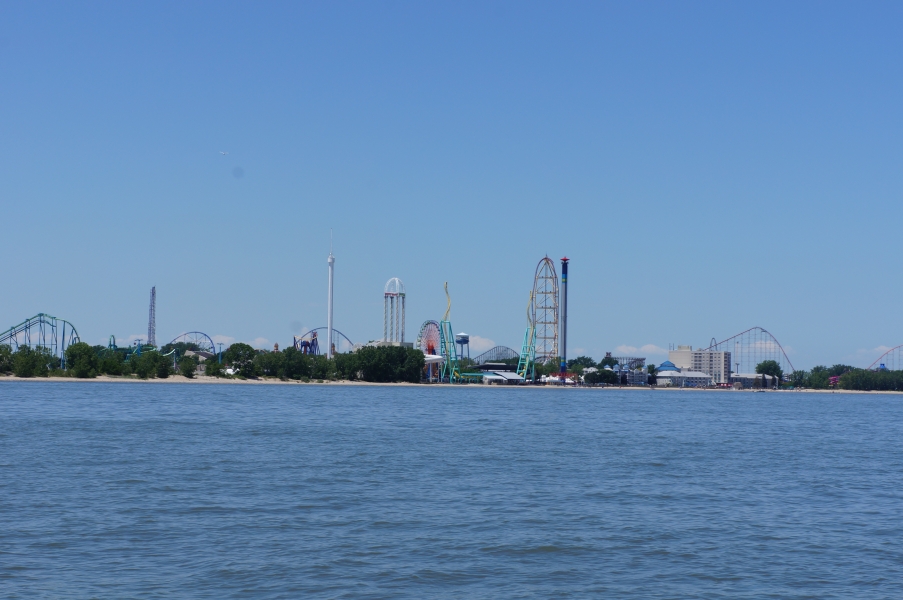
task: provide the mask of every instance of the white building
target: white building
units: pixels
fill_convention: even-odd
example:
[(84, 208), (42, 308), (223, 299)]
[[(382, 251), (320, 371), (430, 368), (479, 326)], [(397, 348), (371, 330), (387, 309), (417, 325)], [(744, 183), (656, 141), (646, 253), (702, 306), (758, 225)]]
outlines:
[(712, 376), (702, 372), (689, 370), (681, 370), (670, 361), (667, 361), (658, 367), (656, 378), (657, 382), (656, 385), (664, 387), (705, 387), (713, 385), (714, 381)]
[(669, 360), (682, 371), (694, 371), (704, 373), (711, 376), (716, 384), (722, 383), (726, 384), (730, 382), (731, 372), (731, 353), (726, 351), (693, 350), (691, 346), (685, 346), (679, 345), (676, 350), (669, 351)]

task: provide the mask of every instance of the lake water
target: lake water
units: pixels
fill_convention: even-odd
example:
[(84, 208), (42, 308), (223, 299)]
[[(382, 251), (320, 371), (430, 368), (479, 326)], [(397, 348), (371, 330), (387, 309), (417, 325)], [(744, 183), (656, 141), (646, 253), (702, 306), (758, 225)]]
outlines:
[(410, 387), (268, 386), (22, 382), (0, 382), (0, 596), (7, 598), (292, 598), (553, 597), (689, 598), (903, 598), (903, 396), (823, 394)]

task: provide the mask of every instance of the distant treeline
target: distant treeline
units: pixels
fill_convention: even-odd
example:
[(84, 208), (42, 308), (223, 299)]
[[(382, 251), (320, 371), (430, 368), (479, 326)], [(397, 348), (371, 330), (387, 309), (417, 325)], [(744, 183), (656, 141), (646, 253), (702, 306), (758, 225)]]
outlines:
[[(365, 347), (351, 354), (336, 354), (332, 360), (323, 356), (303, 354), (293, 347), (273, 352), (257, 350), (246, 344), (236, 342), (223, 353), (223, 363), (215, 357), (204, 362), (207, 375), (217, 377), (232, 377), (247, 378), (270, 377), (288, 380), (360, 380), (370, 382), (419, 382), (424, 368), (424, 354), (418, 350), (398, 347)], [(9, 346), (0, 346), (0, 374), (12, 374), (21, 377), (67, 376), (81, 378), (94, 378), (102, 374), (117, 376), (136, 376), (143, 379), (154, 378), (166, 378), (177, 373), (193, 379), (200, 363), (198, 356), (185, 356), (186, 350), (198, 350), (190, 345), (179, 347), (166, 346), (159, 351), (147, 350), (138, 355), (131, 350), (93, 346), (81, 342), (69, 346), (65, 353), (65, 370), (60, 358), (52, 355), (48, 349), (23, 346), (13, 353)], [(176, 353), (167, 355), (174, 348)], [(234, 373), (227, 375), (227, 368)]]
[(259, 351), (246, 344), (238, 343), (232, 345), (223, 355), (223, 364), (207, 361), (207, 375), (224, 376), (226, 367), (231, 367), (238, 376), (248, 378), (264, 376), (290, 380), (358, 380), (370, 382), (420, 382), (425, 364), (424, 354), (419, 350), (400, 347), (364, 347), (352, 353), (336, 354), (330, 359), (323, 355), (304, 354), (292, 346), (280, 351)]

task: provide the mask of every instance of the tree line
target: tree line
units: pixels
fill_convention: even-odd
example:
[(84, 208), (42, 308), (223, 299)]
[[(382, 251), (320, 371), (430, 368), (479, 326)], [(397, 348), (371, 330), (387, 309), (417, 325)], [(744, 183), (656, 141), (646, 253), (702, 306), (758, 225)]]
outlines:
[[(286, 380), (358, 380), (370, 382), (420, 382), (424, 367), (424, 354), (419, 350), (397, 347), (365, 347), (348, 354), (336, 354), (331, 360), (325, 356), (304, 354), (292, 347), (279, 351), (256, 350), (243, 342), (231, 345), (223, 354), (223, 361), (213, 358), (203, 362), (208, 376), (248, 378), (270, 377)], [(128, 349), (110, 348), (79, 342), (68, 347), (65, 352), (65, 364), (47, 348), (22, 346), (14, 353), (9, 346), (0, 346), (0, 374), (13, 374), (20, 377), (66, 376), (80, 378), (95, 378), (99, 375), (128, 376), (134, 375), (143, 379), (169, 377), (176, 373), (191, 378), (195, 377), (200, 361), (198, 355), (186, 356), (186, 350), (198, 350), (189, 344), (182, 348), (161, 348), (161, 352), (147, 350), (139, 354)]]

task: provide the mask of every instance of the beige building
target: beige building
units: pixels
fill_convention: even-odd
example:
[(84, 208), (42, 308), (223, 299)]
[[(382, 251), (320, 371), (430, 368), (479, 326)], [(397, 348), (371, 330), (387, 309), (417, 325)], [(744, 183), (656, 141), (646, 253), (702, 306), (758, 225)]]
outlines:
[(676, 350), (669, 350), (669, 360), (677, 367), (684, 371), (692, 371), (704, 373), (711, 376), (716, 384), (730, 383), (731, 365), (731, 353), (726, 351), (693, 350), (691, 346), (678, 345)]

